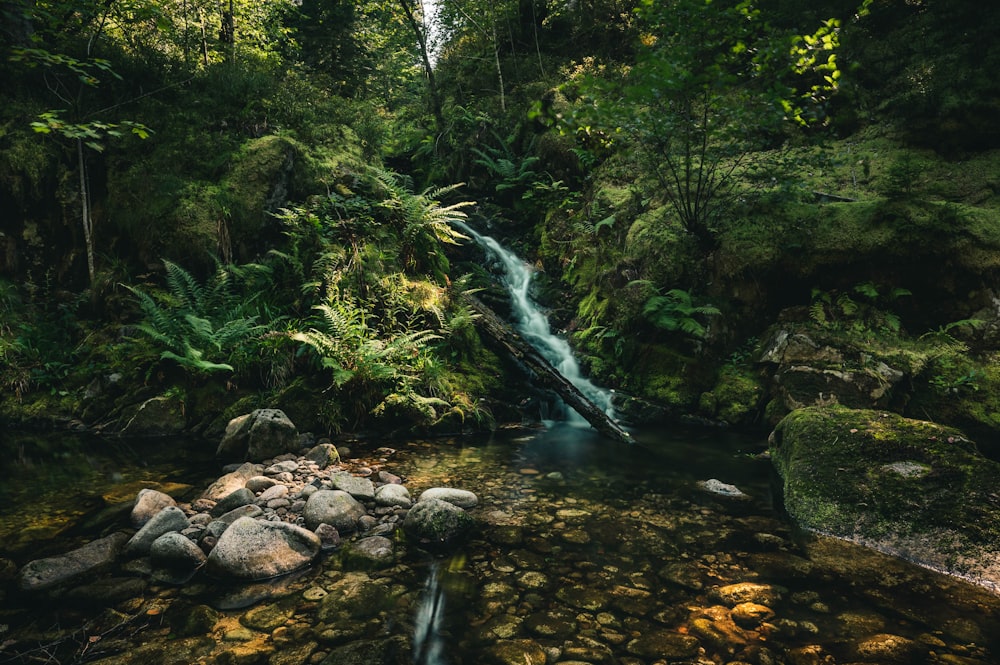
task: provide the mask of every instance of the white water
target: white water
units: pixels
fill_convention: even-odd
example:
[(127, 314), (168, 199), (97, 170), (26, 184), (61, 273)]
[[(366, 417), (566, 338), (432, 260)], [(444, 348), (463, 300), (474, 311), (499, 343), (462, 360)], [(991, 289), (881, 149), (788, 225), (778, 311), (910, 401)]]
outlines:
[[(536, 349), (568, 380), (586, 397), (606, 413), (609, 417), (613, 417), (612, 395), (610, 391), (594, 384), (582, 374), (581, 369), (567, 341), (553, 333), (546, 317), (529, 296), (533, 271), (530, 265), (502, 246), (492, 237), (482, 235), (462, 222), (454, 222), (457, 226), (498, 259), (504, 268), (504, 282), (511, 299), (516, 328), (522, 337)], [(569, 411), (573, 423), (586, 424), (585, 420), (574, 411)]]
[(444, 646), (441, 634), (441, 625), (444, 617), (445, 601), (443, 590), (439, 588), (438, 573), (438, 566), (431, 566), (415, 619), (413, 646), (413, 662), (417, 665), (445, 665), (443, 654)]

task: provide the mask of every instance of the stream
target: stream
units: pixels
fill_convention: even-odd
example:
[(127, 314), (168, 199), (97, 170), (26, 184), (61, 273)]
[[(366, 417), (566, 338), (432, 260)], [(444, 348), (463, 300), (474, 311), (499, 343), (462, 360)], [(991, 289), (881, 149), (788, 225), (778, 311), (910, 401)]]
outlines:
[[(472, 512), (480, 526), (473, 538), (448, 555), (427, 553), (396, 535), (397, 557), (391, 566), (370, 571), (334, 554), (303, 573), (256, 585), (224, 586), (200, 575), (183, 587), (150, 582), (139, 596), (118, 602), (111, 609), (76, 598), (33, 603), (8, 589), (0, 619), (0, 662), (202, 663), (447, 664), (558, 662), (652, 665), (660, 662), (789, 663), (912, 662), (974, 665), (1000, 662), (1000, 599), (979, 588), (840, 541), (795, 531), (772, 500), (770, 463), (759, 456), (766, 442), (717, 430), (636, 430), (636, 446), (614, 445), (584, 429), (559, 423), (543, 431), (505, 432), (453, 440), (413, 441), (353, 452), (367, 465), (401, 475), (413, 494), (436, 485), (475, 490), (481, 502)], [(62, 493), (75, 497), (112, 497), (147, 472), (142, 449), (126, 456), (120, 447), (110, 458), (89, 450), (94, 476), (75, 472), (76, 481), (59, 478)], [(742, 582), (765, 586), (773, 595), (765, 603), (774, 615), (753, 625), (734, 623), (722, 607), (724, 590)], [(97, 505), (70, 519), (65, 506), (35, 497), (31, 511), (4, 501), (0, 522), (24, 521), (22, 525), (93, 522)], [(70, 542), (41, 538), (37, 551), (4, 537), (1, 555), (20, 565), (40, 552), (69, 549)], [(160, 484), (181, 487), (208, 467), (158, 470)], [(735, 499), (706, 492), (698, 482), (714, 478), (737, 486), (749, 496)], [(4, 479), (4, 494), (38, 476), (26, 472)], [(63, 525), (68, 539), (89, 537), (83, 529)], [(323, 604), (322, 597), (338, 593), (343, 603)], [(894, 659), (879, 656), (895, 644)]]

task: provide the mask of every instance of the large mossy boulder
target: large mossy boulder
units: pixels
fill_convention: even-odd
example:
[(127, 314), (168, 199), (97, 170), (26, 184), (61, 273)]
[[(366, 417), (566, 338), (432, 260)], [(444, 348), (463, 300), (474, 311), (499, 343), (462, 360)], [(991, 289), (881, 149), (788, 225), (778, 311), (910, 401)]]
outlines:
[(1000, 493), (997, 489), (1000, 465), (979, 455), (975, 445), (959, 430), (880, 411), (856, 410), (837, 406), (802, 408), (791, 413), (780, 422), (769, 439), (772, 460), (782, 480), (785, 510), (797, 523), (807, 529), (843, 538), (1000, 591)]

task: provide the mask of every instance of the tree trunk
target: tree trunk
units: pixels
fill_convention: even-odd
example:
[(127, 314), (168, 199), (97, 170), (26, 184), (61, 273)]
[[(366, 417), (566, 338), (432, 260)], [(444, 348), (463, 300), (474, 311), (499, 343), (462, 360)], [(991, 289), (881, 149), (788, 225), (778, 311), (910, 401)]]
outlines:
[(482, 331), (501, 346), (524, 366), (533, 373), (540, 383), (556, 392), (566, 403), (584, 418), (600, 433), (614, 440), (624, 443), (634, 443), (632, 437), (594, 403), (585, 396), (563, 376), (533, 347), (483, 303), (472, 296), (465, 295), (464, 299), (479, 316), (476, 321)]
[(84, 234), (87, 261), (88, 265), (89, 284), (92, 288), (95, 283), (95, 269), (92, 220), (90, 211), (83, 143), (81, 139), (77, 139), (78, 166), (80, 175), (80, 193), (82, 212), (82, 223)]
[(407, 21), (417, 40), (427, 80), (432, 112), (439, 131), (441, 131), (445, 126), (439, 92), (437, 87), (425, 32), (416, 18), (409, 0), (399, 0), (399, 4), (403, 10)]

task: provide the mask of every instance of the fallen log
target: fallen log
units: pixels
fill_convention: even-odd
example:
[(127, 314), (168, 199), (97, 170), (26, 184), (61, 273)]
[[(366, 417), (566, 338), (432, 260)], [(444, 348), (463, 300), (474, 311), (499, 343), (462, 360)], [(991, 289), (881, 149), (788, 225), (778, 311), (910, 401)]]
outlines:
[(632, 437), (606, 413), (554, 368), (550, 362), (536, 349), (527, 342), (509, 325), (478, 299), (470, 295), (465, 295), (464, 299), (478, 315), (476, 321), (481, 330), (536, 376), (539, 383), (557, 393), (567, 405), (578, 413), (600, 433), (614, 440), (625, 443), (634, 443)]

